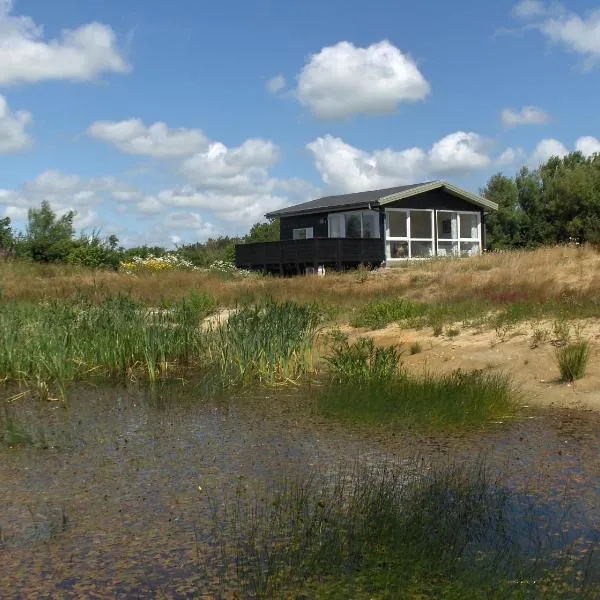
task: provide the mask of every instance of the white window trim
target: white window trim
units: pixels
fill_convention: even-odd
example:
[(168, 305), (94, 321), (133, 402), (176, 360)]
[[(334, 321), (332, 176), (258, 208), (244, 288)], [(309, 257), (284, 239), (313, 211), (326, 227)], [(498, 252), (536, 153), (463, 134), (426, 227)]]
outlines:
[(379, 211), (367, 210), (359, 210), (355, 211), (351, 211), (331, 213), (328, 214), (328, 237), (331, 238), (331, 217), (342, 217), (343, 231), (344, 235), (339, 237), (345, 239), (352, 239), (350, 238), (346, 238), (345, 231), (345, 215), (360, 215), (361, 227), (361, 239), (365, 239), (362, 237), (364, 234), (363, 215), (366, 213), (370, 215), (374, 215), (375, 229), (375, 237), (366, 239), (381, 239), (381, 233), (379, 215)]
[[(408, 260), (426, 260), (435, 256), (436, 249), (435, 246), (435, 210), (431, 209), (416, 209), (394, 208), (386, 208), (385, 233), (385, 245), (386, 261), (397, 262)], [(411, 227), (411, 212), (426, 212), (431, 214), (431, 238), (410, 237)], [(391, 212), (401, 212), (406, 213), (406, 236), (390, 236), (389, 221), (387, 214)], [(390, 242), (401, 241), (407, 242), (408, 248), (408, 256), (403, 258), (392, 258), (389, 250), (391, 245)], [(413, 258), (411, 241), (412, 242), (429, 242), (431, 246), (431, 257), (426, 257), (421, 256)]]
[[(295, 240), (312, 239), (314, 236), (314, 228), (312, 227), (304, 227), (302, 228), (296, 228), (292, 230), (292, 239)], [(296, 237), (296, 232), (300, 232), (301, 231), (305, 231), (305, 237), (301, 238), (300, 237)]]
[[(437, 242), (436, 255), (440, 255), (439, 251), (440, 247), (440, 243), (445, 244), (453, 243), (457, 245), (457, 253), (451, 253), (451, 256), (462, 256), (461, 247), (461, 243), (469, 244), (478, 243), (479, 245), (478, 255), (482, 253), (482, 224), (481, 213), (478, 211), (466, 211), (436, 210), (436, 228), (437, 226), (437, 214), (457, 214), (457, 230), (458, 236), (455, 238), (440, 238), (438, 231), (437, 234)], [(478, 234), (476, 238), (470, 237), (463, 237), (460, 235), (461, 231), (461, 224), (460, 220), (461, 214), (466, 215), (475, 215), (477, 218), (477, 232)]]

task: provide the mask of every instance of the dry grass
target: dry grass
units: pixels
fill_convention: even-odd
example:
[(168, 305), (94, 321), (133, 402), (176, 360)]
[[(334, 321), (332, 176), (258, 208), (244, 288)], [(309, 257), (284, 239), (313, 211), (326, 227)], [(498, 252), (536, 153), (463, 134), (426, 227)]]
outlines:
[(134, 298), (154, 305), (179, 299), (193, 290), (211, 293), (222, 306), (230, 306), (240, 301), (271, 297), (279, 301), (317, 302), (345, 309), (359, 306), (375, 298), (404, 297), (426, 301), (481, 298), (502, 304), (520, 301), (542, 301), (567, 295), (587, 297), (600, 294), (600, 254), (591, 247), (553, 247), (530, 251), (519, 251), (486, 255), (472, 259), (423, 261), (373, 273), (364, 279), (355, 272), (283, 279), (274, 277), (261, 277), (239, 280), (226, 280), (209, 273), (165, 273), (134, 276), (119, 273), (87, 270), (67, 266), (26, 264), (17, 262), (0, 263), (0, 292), (5, 299), (33, 300), (70, 298), (80, 295), (104, 297), (108, 293), (128, 293)]

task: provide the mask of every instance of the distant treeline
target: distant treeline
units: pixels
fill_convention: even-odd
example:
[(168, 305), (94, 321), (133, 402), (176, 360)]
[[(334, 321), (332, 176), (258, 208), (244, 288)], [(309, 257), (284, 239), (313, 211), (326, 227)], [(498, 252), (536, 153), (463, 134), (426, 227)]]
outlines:
[[(162, 256), (172, 251), (160, 246), (142, 246), (126, 249), (120, 246), (118, 236), (112, 235), (105, 237), (98, 232), (76, 235), (73, 223), (76, 213), (72, 211), (59, 216), (53, 211), (48, 202), (44, 201), (39, 208), (29, 209), (25, 233), (14, 232), (9, 217), (0, 219), (0, 257), (9, 258), (18, 258), (43, 263), (66, 263), (95, 268), (117, 269), (120, 263), (129, 261), (134, 257)], [(182, 245), (175, 250), (176, 254), (199, 267), (205, 267), (217, 260), (235, 261), (235, 244), (246, 242), (274, 240), (279, 239), (279, 223), (277, 219), (269, 222), (255, 224), (245, 237), (235, 237), (223, 236), (200, 243)]]
[[(488, 214), (486, 244), (488, 250), (529, 248), (566, 243), (585, 243), (600, 244), (600, 153), (586, 158), (578, 151), (561, 158), (553, 157), (536, 169), (522, 168), (514, 178), (499, 173), (491, 177), (480, 194), (499, 204), (499, 211)], [(137, 256), (144, 258), (151, 254), (159, 257), (169, 251), (159, 246), (143, 246), (126, 249), (120, 246), (117, 236), (102, 237), (99, 232), (76, 235), (73, 224), (75, 211), (58, 216), (51, 208), (49, 203), (44, 201), (39, 208), (29, 209), (25, 233), (14, 232), (9, 216), (0, 220), (0, 257), (14, 257), (47, 263), (54, 262), (75, 264), (95, 268), (118, 268), (119, 264)], [(224, 236), (178, 247), (175, 253), (199, 267), (205, 267), (218, 260), (234, 261), (236, 243), (272, 241), (279, 239), (279, 220), (275, 219), (267, 222), (256, 223), (247, 235), (242, 237)]]

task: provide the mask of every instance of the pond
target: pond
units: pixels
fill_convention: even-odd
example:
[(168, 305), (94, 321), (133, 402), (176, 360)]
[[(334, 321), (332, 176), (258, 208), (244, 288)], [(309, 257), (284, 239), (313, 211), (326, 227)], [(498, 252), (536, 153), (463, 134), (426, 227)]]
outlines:
[(0, 516), (0, 598), (62, 597), (151, 598), (227, 597), (224, 585), (210, 566), (216, 556), (212, 542), (218, 537), (216, 513), (241, 490), (250, 491), (285, 477), (327, 470), (355, 461), (373, 465), (389, 462), (401, 464), (418, 456), (426, 461), (471, 463), (484, 456), (489, 469), (499, 472), (509, 489), (535, 499), (544, 512), (567, 508), (562, 526), (572, 540), (580, 535), (592, 537), (600, 524), (600, 414), (576, 410), (528, 411), (517, 419), (458, 435), (433, 435), (345, 425), (325, 420), (314, 412), (309, 392), (276, 390), (259, 395), (208, 401), (190, 385), (172, 384), (162, 388), (122, 387), (83, 387), (70, 391), (68, 403), (15, 399), (8, 410), (29, 443), (12, 447), (0, 446), (0, 486), (2, 501)]

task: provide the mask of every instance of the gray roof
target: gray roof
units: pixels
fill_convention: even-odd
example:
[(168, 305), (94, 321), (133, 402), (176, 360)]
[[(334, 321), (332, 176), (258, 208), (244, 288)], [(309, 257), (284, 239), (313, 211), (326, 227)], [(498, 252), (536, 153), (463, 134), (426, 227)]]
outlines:
[(348, 194), (324, 197), (268, 213), (265, 217), (270, 218), (317, 212), (328, 210), (341, 210), (347, 208), (357, 209), (369, 206), (381, 206), (387, 203), (439, 188), (444, 188), (449, 192), (481, 207), (496, 210), (498, 206), (493, 202), (456, 187), (443, 181), (431, 181), (414, 184)]

